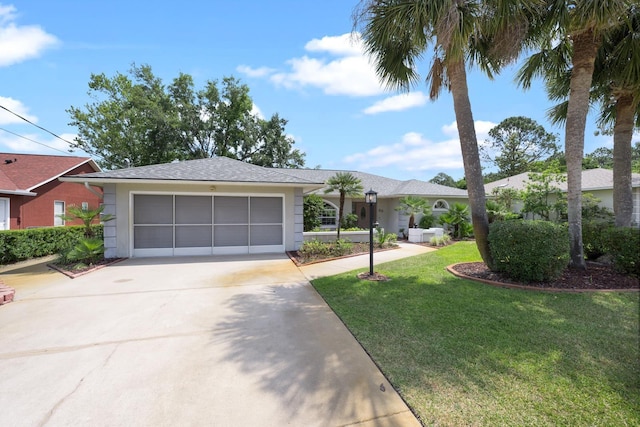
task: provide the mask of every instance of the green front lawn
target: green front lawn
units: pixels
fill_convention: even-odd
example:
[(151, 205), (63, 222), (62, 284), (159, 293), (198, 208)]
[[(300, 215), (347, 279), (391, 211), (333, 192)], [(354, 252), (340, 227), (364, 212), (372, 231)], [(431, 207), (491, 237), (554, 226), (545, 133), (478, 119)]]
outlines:
[(461, 242), (428, 254), (376, 266), (376, 271), (391, 277), (389, 282), (358, 281), (354, 272), (312, 281), (314, 286), (357, 338), (425, 425), (463, 425), (640, 426), (640, 374), (639, 297), (637, 293), (560, 294), (504, 289), (456, 278), (444, 270), (445, 266), (457, 262), (481, 260), (473, 242)]

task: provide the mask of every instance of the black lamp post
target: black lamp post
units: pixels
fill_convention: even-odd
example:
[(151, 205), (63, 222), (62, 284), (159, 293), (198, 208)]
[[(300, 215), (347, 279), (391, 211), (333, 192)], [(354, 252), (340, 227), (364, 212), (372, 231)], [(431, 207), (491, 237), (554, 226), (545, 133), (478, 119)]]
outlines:
[(374, 211), (375, 206), (377, 202), (377, 193), (371, 189), (365, 193), (365, 203), (369, 204), (370, 230), (370, 269), (369, 273), (372, 277), (374, 273), (373, 262), (373, 237)]

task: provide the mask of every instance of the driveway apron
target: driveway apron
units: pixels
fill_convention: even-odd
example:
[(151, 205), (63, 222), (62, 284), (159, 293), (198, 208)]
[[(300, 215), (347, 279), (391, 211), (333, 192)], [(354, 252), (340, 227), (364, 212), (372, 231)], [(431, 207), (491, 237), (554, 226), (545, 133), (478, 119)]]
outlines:
[(56, 276), (45, 286), (32, 287), (13, 302), (0, 307), (0, 426), (13, 426), (419, 426), (418, 421), (350, 333), (311, 286), (299, 269), (285, 255), (259, 255), (251, 256), (129, 259), (72, 280)]

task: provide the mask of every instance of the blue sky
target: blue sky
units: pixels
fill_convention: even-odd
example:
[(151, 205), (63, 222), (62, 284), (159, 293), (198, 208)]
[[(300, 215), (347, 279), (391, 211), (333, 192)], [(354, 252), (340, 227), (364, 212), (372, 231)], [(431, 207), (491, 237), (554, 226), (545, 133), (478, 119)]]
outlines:
[[(199, 89), (208, 81), (233, 75), (249, 86), (257, 111), (268, 118), (275, 113), (288, 120), (287, 131), (306, 154), (306, 166), (333, 169), (360, 170), (399, 179), (429, 179), (442, 171), (458, 179), (464, 175), (451, 97), (444, 91), (436, 102), (428, 100), (426, 85), (422, 84), (407, 94), (385, 91), (376, 78), (373, 68), (352, 35), (351, 13), (357, 1), (265, 0), (153, 2), (124, 1), (34, 0), (13, 3), (0, 2), (0, 105), (10, 109), (68, 140), (74, 139), (76, 129), (68, 125), (70, 119), (66, 110), (71, 106), (80, 107), (91, 101), (87, 93), (91, 73), (126, 73), (132, 64), (148, 64), (167, 84), (181, 72), (192, 74)], [(539, 81), (526, 93), (513, 84), (515, 65), (492, 82), (475, 70), (469, 74), (470, 95), (479, 143), (485, 139), (489, 130), (507, 117), (521, 115), (533, 118), (549, 131), (559, 134), (562, 147), (564, 128), (550, 126), (544, 112), (551, 106)], [(65, 143), (1, 110), (0, 111), (0, 152), (55, 154), (60, 152), (15, 136), (10, 131), (59, 150), (68, 151)], [(594, 136), (596, 116), (590, 115), (586, 132), (585, 154), (601, 146), (612, 147), (612, 137)], [(426, 62), (418, 71), (425, 76)]]

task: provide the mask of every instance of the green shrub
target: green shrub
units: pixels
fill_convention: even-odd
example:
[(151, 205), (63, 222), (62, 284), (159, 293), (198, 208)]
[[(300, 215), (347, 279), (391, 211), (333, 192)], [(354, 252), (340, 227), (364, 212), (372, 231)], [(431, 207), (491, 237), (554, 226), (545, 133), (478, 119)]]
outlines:
[[(69, 249), (77, 243), (84, 235), (85, 228), (82, 226), (71, 226), (67, 227), (50, 227), (20, 230), (8, 230), (0, 231), (0, 264), (4, 265), (33, 258), (56, 254)], [(95, 225), (91, 227), (93, 228), (96, 238), (103, 239), (103, 229), (102, 225)]]
[(357, 228), (358, 222), (358, 217), (355, 213), (351, 213), (344, 216), (342, 223), (342, 228), (343, 230), (348, 229), (352, 229)]
[(62, 250), (58, 261), (65, 264), (75, 263), (92, 264), (104, 258), (104, 243), (102, 239), (92, 238), (85, 238), (80, 239), (70, 250)]
[(609, 252), (609, 235), (613, 226), (612, 222), (599, 220), (583, 221), (582, 231), (584, 254), (587, 259), (594, 260), (603, 255)]
[(490, 249), (494, 262), (493, 268), (497, 271), (505, 272), (508, 276), (516, 280), (528, 282), (536, 282), (549, 281), (559, 277), (567, 266), (570, 258), (568, 230), (566, 226), (539, 220), (514, 220), (510, 221), (498, 221), (490, 224), (489, 241)]
[(436, 220), (434, 215), (430, 214), (426, 214), (421, 217), (421, 218), (419, 222), (419, 228), (423, 228), (425, 229), (432, 228), (435, 223)]
[(343, 256), (350, 253), (354, 245), (349, 241), (345, 239), (337, 239), (333, 244), (329, 243), (330, 249), (330, 254), (335, 257)]
[(429, 243), (434, 246), (445, 246), (451, 241), (451, 237), (447, 234), (443, 234), (442, 236), (432, 236)]
[(378, 247), (382, 248), (390, 246), (395, 245), (398, 236), (394, 233), (387, 232), (382, 228), (376, 228), (377, 232), (374, 236), (375, 241), (374, 242)]
[(640, 277), (640, 229), (628, 227), (617, 227), (608, 230), (608, 246), (609, 252), (613, 257), (614, 267), (620, 272)]

